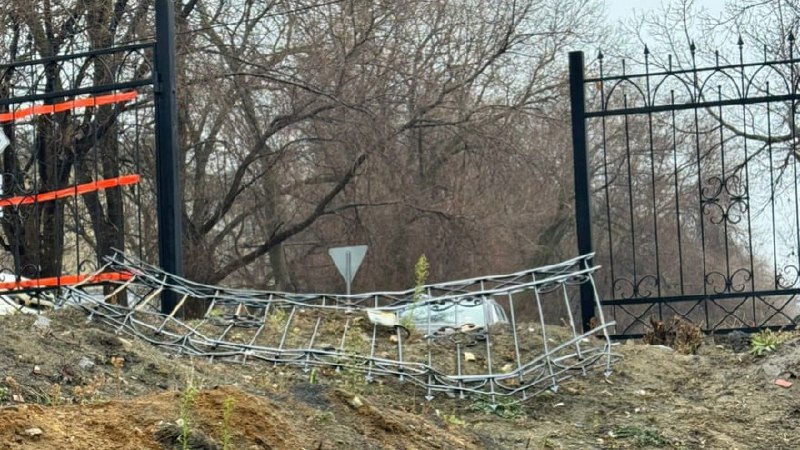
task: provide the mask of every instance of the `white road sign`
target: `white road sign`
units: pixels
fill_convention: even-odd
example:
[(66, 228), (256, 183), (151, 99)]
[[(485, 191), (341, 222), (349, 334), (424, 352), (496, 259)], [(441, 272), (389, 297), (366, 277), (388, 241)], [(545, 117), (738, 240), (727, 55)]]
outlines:
[(329, 253), (333, 260), (338, 270), (345, 280), (347, 288), (347, 294), (350, 295), (350, 287), (356, 273), (362, 262), (367, 250), (368, 246), (363, 245), (353, 246), (333, 248), (329, 249)]

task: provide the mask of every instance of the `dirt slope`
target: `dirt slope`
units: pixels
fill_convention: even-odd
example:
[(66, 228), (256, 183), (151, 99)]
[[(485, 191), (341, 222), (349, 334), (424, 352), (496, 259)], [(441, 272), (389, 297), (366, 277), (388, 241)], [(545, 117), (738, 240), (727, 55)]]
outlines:
[[(181, 419), (187, 418), (192, 449), (222, 449), (226, 434), (229, 449), (474, 449), (485, 448), (508, 449), (793, 449), (800, 448), (800, 437), (795, 431), (800, 425), (800, 386), (780, 387), (773, 383), (778, 375), (793, 382), (793, 374), (800, 373), (800, 348), (796, 339), (785, 344), (775, 353), (762, 358), (735, 353), (710, 341), (694, 356), (681, 355), (665, 348), (641, 345), (621, 345), (616, 349), (623, 357), (609, 381), (597, 373), (567, 381), (559, 392), (534, 398), (522, 407), (505, 405), (493, 412), (481, 399), (454, 400), (442, 395), (427, 403), (421, 390), (389, 379), (367, 385), (359, 374), (323, 370), (311, 377), (296, 369), (264, 365), (248, 366), (214, 363), (164, 354), (148, 345), (88, 323), (78, 312), (51, 314), (49, 326), (34, 326), (36, 316), (0, 317), (0, 449), (180, 449)], [(184, 403), (190, 385), (199, 391), (193, 402)], [(188, 405), (181, 414), (181, 403)]]

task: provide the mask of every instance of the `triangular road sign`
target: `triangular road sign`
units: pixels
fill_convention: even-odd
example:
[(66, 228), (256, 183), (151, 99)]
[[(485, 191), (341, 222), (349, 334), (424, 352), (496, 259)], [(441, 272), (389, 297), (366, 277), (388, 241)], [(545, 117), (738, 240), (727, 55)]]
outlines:
[(329, 249), (329, 253), (341, 275), (343, 276), (347, 285), (350, 285), (366, 253), (368, 246), (363, 245), (353, 246), (333, 248)]

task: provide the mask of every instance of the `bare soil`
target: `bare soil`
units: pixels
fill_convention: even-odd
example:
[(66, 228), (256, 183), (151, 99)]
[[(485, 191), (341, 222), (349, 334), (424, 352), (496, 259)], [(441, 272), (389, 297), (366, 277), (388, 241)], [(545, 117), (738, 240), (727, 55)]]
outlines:
[[(627, 343), (615, 348), (622, 357), (607, 381), (599, 371), (563, 383), (561, 391), (538, 396), (521, 406), (501, 405), (495, 412), (481, 399), (453, 399), (441, 394), (428, 403), (422, 390), (385, 377), (367, 385), (359, 374), (330, 370), (315, 371), (313, 378), (299, 369), (261, 364), (244, 366), (193, 359), (164, 353), (149, 345), (87, 321), (80, 312), (48, 313), (49, 327), (34, 327), (37, 316), (0, 316), (0, 449), (181, 449), (179, 436), (186, 429), (193, 449), (222, 449), (226, 435), (229, 449), (671, 449), (800, 449), (800, 385), (785, 388), (773, 384), (777, 376), (791, 381), (800, 373), (800, 341), (794, 338), (764, 358), (736, 352), (709, 338), (696, 355), (682, 355), (664, 347)], [(199, 390), (193, 402), (185, 403), (190, 386)], [(225, 420), (226, 402), (231, 415)], [(190, 405), (181, 414), (181, 403)]]

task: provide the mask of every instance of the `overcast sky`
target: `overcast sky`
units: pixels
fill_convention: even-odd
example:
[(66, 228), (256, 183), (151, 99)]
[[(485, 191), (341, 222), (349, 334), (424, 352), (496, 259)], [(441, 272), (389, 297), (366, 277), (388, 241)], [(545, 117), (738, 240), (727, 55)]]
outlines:
[[(642, 12), (654, 9), (658, 9), (662, 2), (678, 1), (676, 0), (605, 0), (606, 2), (609, 19), (613, 21), (633, 17), (634, 11)], [(707, 9), (709, 13), (716, 15), (722, 11), (724, 4), (724, 0), (696, 0), (696, 6)]]

